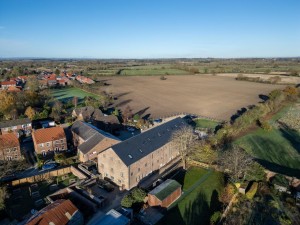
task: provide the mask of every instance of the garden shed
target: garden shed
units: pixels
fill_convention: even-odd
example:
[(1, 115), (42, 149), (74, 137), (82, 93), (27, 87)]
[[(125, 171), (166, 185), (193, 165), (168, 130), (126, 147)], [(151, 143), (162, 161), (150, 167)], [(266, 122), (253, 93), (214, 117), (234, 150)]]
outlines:
[(151, 206), (160, 206), (166, 208), (167, 208), (175, 201), (180, 197), (182, 193), (181, 188), (181, 183), (180, 185), (177, 181), (170, 179), (169, 179), (164, 182), (148, 193), (148, 204)]

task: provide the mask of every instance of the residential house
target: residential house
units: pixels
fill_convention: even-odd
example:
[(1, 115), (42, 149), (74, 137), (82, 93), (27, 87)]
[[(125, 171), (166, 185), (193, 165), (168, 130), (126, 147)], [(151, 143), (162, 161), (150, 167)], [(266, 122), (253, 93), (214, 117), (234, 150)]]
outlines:
[(32, 136), (36, 153), (39, 154), (45, 155), (50, 153), (62, 151), (67, 150), (67, 145), (66, 136), (63, 128), (58, 126), (56, 127), (46, 128), (35, 130), (32, 132)]
[(72, 225), (83, 225), (84, 221), (83, 216), (76, 206), (69, 200), (61, 199), (59, 199), (42, 209), (31, 217), (26, 223), (26, 225)]
[(145, 180), (150, 180), (149, 176), (155, 172), (159, 174), (164, 170), (166, 171), (179, 161), (179, 152), (172, 140), (172, 137), (175, 132), (187, 125), (183, 119), (179, 118), (176, 118), (135, 136), (119, 143), (98, 154), (98, 171), (105, 177), (107, 177), (114, 181), (122, 189), (126, 189), (128, 190), (138, 185)]
[(108, 132), (112, 133), (117, 130), (118, 130), (123, 126), (120, 123), (118, 118), (114, 115), (106, 115), (108, 116), (104, 116), (96, 118), (93, 120), (93, 124), (100, 129), (105, 131)]
[(12, 133), (8, 133), (6, 134), (0, 135), (0, 160), (19, 160), (22, 158), (21, 155), (19, 139), (17, 138), (16, 134)]
[(23, 84), (26, 83), (26, 82), (28, 78), (28, 76), (18, 76), (18, 78)]
[(171, 179), (167, 179), (167, 180), (148, 193), (148, 204), (151, 206), (158, 206), (162, 207), (167, 208), (180, 197), (182, 193), (181, 188), (181, 184), (180, 184), (176, 181)]
[(12, 86), (8, 87), (6, 91), (9, 92), (14, 93), (21, 92), (22, 91), (20, 86)]
[(50, 87), (55, 87), (57, 85), (57, 81), (56, 78), (49, 77), (51, 78), (47, 78), (47, 85)]
[(16, 87), (17, 83), (15, 80), (10, 80), (12, 81), (4, 81), (0, 82), (1, 89), (4, 90), (8, 89), (10, 87)]
[(77, 146), (79, 159), (81, 162), (85, 162), (90, 160), (94, 160), (97, 158), (97, 154), (105, 150), (106, 149), (111, 147), (111, 146), (120, 142), (120, 140), (112, 135), (101, 130), (100, 130), (92, 125), (81, 121), (77, 121), (72, 125), (71, 132), (72, 130), (74, 145)]
[(95, 108), (91, 106), (87, 106), (85, 107), (75, 108), (72, 112), (72, 116), (78, 119), (78, 120), (82, 120), (86, 122), (88, 122), (92, 121), (96, 119), (96, 120), (104, 116), (104, 115), (100, 109), (95, 109)]
[(90, 84), (96, 83), (93, 81), (93, 80), (87, 77), (81, 75), (77, 75), (75, 79), (81, 83)]
[(32, 127), (31, 124), (31, 120), (28, 118), (21, 118), (23, 119), (9, 120), (0, 122), (0, 129), (2, 134), (4, 134), (13, 132), (17, 134), (17, 137), (19, 137), (23, 135), (25, 135), (27, 136), (31, 134)]

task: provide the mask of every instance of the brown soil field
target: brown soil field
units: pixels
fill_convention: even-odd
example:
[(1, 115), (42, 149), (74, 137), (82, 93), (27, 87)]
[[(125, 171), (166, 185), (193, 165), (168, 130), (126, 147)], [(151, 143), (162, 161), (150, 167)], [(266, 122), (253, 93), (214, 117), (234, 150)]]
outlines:
[(243, 81), (237, 81), (233, 78), (229, 77), (202, 75), (186, 75), (182, 76), (166, 76), (168, 80), (162, 80), (157, 76), (140, 76), (106, 77), (104, 81), (110, 85), (103, 87), (105, 91), (112, 94), (118, 98), (113, 105), (123, 110), (128, 105), (132, 108), (134, 113), (138, 112), (142, 115), (150, 114), (152, 118), (164, 117), (178, 113), (184, 112), (222, 120), (227, 120), (241, 108), (258, 103), (263, 100), (258, 96), (267, 94), (272, 90), (286, 87), (282, 85), (275, 85), (258, 83)]
[[(281, 78), (281, 81), (277, 84), (299, 84), (300, 82), (300, 77), (289, 76), (279, 75), (275, 72), (271, 74), (252, 74), (242, 73), (244, 76), (249, 77), (259, 77), (263, 80), (267, 80), (272, 77), (277, 76)], [(219, 76), (235, 78), (238, 76), (238, 73), (221, 73), (216, 75)], [(283, 74), (281, 71), (280, 74)]]

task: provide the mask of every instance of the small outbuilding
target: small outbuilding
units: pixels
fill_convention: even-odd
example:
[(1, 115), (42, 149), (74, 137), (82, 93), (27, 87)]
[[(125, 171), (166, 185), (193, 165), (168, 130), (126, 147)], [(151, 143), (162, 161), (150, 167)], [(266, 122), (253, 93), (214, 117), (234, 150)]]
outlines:
[(167, 208), (180, 197), (182, 193), (181, 186), (177, 181), (170, 179), (169, 179), (164, 182), (148, 193), (148, 204), (151, 206), (160, 206), (166, 208)]

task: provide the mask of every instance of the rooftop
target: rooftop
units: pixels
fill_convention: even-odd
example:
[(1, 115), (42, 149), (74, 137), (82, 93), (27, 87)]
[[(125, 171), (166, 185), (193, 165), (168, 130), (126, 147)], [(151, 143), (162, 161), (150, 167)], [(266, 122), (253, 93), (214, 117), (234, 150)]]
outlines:
[(58, 127), (44, 128), (33, 131), (32, 135), (34, 140), (37, 144), (42, 143), (49, 142), (54, 140), (58, 140), (61, 139), (66, 138), (64, 130), (62, 127), (56, 126)]
[(19, 141), (17, 137), (14, 133), (10, 133), (6, 134), (0, 135), (0, 149), (3, 148), (7, 148), (19, 146)]
[(185, 121), (182, 118), (178, 117), (159, 126), (153, 128), (145, 132), (132, 137), (111, 147), (114, 151), (124, 163), (124, 164), (128, 166), (136, 162), (142, 158), (158, 149), (166, 144), (171, 141), (173, 134), (178, 130), (187, 125)]
[(128, 225), (130, 221), (129, 219), (120, 213), (113, 209), (111, 209), (103, 218), (96, 223), (94, 224), (97, 225)]
[(0, 122), (0, 128), (4, 128), (14, 126), (26, 124), (31, 124), (31, 120), (28, 118), (21, 118), (23, 119), (9, 120)]
[(152, 195), (156, 196), (159, 200), (163, 201), (166, 198), (181, 186), (177, 181), (171, 179), (167, 179), (167, 180), (158, 186), (150, 192), (148, 193), (151, 195)]
[(48, 224), (63, 225), (68, 224), (68, 223), (73, 215), (78, 211), (77, 207), (69, 200), (60, 199), (47, 206), (38, 212), (34, 215), (27, 221), (26, 225), (50, 225)]
[(72, 126), (71, 130), (76, 134), (82, 138), (85, 142), (78, 146), (78, 147), (82, 153), (86, 154), (88, 152), (94, 147), (101, 142), (104, 141), (104, 142), (110, 139), (117, 141), (121, 141), (119, 139), (114, 136), (99, 129), (90, 124), (80, 121), (76, 121)]

